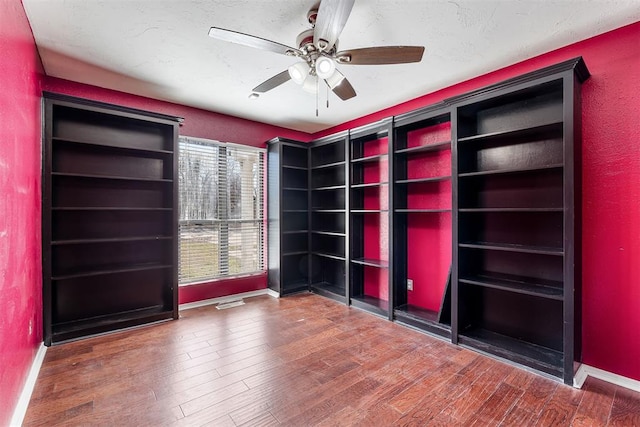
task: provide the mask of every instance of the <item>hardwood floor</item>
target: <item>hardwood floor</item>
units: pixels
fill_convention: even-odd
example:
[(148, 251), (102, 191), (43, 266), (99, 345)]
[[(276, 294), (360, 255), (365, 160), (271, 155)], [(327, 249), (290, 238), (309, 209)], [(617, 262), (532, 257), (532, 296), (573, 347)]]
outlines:
[(300, 426), (475, 425), (640, 426), (640, 394), (591, 378), (580, 391), (447, 343), (315, 295), (304, 294), (280, 299), (265, 296), (245, 300), (245, 305), (224, 310), (211, 306), (183, 311), (180, 320), (52, 347), (48, 350), (25, 420), (24, 426), (54, 425), (83, 426), (273, 426), (277, 425)]

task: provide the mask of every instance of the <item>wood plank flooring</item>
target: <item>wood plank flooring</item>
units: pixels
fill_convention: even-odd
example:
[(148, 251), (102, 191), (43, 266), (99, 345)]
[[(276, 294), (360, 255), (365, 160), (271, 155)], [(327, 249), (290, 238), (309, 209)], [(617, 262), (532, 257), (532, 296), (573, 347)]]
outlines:
[(426, 426), (476, 425), (481, 426), (640, 426), (640, 394), (591, 378), (580, 391), (453, 345), (315, 295), (303, 294), (280, 299), (263, 296), (245, 300), (245, 305), (224, 310), (211, 306), (183, 311), (180, 320), (52, 347), (48, 350), (25, 419), (24, 426), (313, 426)]

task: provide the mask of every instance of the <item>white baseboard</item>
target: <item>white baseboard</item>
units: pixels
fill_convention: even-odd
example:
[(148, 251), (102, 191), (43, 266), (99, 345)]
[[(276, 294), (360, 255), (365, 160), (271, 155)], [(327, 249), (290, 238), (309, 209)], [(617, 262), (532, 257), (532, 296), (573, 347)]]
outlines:
[(280, 297), (280, 293), (273, 290), (269, 288), (267, 290), (267, 294), (272, 297), (274, 298), (278, 298)]
[(581, 389), (588, 376), (595, 378), (635, 391), (640, 392), (640, 381), (635, 380), (597, 368), (584, 364), (582, 364), (579, 368), (574, 377), (574, 387)]
[(35, 387), (36, 381), (47, 351), (47, 347), (42, 343), (41, 346), (38, 350), (34, 358), (22, 391), (10, 422), (10, 426), (21, 426), (27, 411), (31, 396)]
[(241, 293), (225, 296), (203, 300), (189, 303), (181, 304), (179, 306), (179, 311), (195, 308), (216, 304), (234, 301), (239, 299), (246, 298), (263, 295), (268, 295), (273, 297), (271, 289), (261, 289), (258, 290)]

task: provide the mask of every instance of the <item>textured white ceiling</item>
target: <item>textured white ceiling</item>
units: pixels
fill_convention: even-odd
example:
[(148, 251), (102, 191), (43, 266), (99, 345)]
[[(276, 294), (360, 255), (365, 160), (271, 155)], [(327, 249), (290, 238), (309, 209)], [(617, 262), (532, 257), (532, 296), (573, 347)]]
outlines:
[(46, 73), (52, 76), (201, 108), (313, 133), (566, 45), (640, 20), (640, 0), (505, 0), (497, 1), (465, 0), (357, 0), (339, 42), (340, 49), (390, 45), (423, 45), (427, 48), (422, 62), (416, 64), (369, 66), (340, 65), (339, 69), (347, 76), (359, 96), (345, 102), (329, 93), (329, 109), (325, 107), (327, 94), (321, 89), (319, 117), (315, 117), (316, 98), (291, 81), (253, 100), (248, 99), (251, 89), (295, 62), (295, 58), (215, 40), (206, 35), (211, 25), (254, 35), (295, 47), (296, 36), (308, 27), (306, 13), (314, 1), (248, 0), (23, 0)]

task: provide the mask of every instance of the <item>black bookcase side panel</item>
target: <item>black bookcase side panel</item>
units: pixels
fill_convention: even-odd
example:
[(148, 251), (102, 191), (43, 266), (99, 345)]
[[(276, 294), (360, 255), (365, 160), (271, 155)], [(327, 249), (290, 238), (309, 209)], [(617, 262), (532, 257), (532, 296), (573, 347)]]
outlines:
[(280, 171), (281, 157), (279, 144), (272, 143), (268, 145), (267, 150), (267, 225), (268, 255), (267, 259), (268, 271), (268, 288), (276, 292), (280, 292), (280, 284), (281, 280), (280, 273), (280, 257), (281, 237), (280, 206), (281, 176)]

